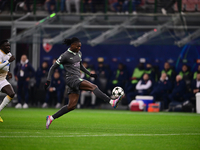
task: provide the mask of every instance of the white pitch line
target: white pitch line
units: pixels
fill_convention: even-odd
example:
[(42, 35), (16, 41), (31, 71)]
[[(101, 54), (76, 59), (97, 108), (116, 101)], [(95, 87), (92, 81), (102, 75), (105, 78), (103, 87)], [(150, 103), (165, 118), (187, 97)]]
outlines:
[(40, 135), (42, 136), (38, 135), (31, 135), (14, 136), (10, 135), (12, 136), (0, 136), (0, 138), (40, 138), (38, 137), (47, 138), (53, 138), (56, 137), (54, 138), (58, 137), (56, 138), (62, 137), (60, 138), (71, 137), (103, 137), (118, 136), (118, 137), (123, 136), (131, 137), (131, 136), (135, 137), (136, 136), (185, 136), (196, 135), (200, 135), (200, 133), (186, 133), (184, 134), (103, 134), (91, 135), (87, 134), (73, 135), (56, 135), (46, 136)]
[[(114, 112), (110, 111), (111, 112), (103, 111), (102, 112), (100, 111), (101, 112), (95, 111), (90, 111), (93, 113), (104, 113), (109, 114), (107, 113), (112, 114), (121, 114), (136, 115), (160, 115), (175, 116), (191, 116), (200, 117), (200, 114), (190, 113), (179, 113), (177, 112), (178, 113), (169, 112), (171, 113), (167, 112), (163, 112), (153, 113), (143, 112), (139, 112), (123, 111), (112, 111)], [(83, 113), (80, 111), (74, 111), (74, 113)]]

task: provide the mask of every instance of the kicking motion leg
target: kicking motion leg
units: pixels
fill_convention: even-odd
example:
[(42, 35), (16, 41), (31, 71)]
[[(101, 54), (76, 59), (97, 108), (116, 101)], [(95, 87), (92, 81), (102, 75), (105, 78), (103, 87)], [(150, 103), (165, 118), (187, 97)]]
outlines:
[(119, 96), (117, 99), (113, 100), (100, 90), (97, 86), (98, 85), (93, 84), (90, 82), (86, 80), (82, 81), (80, 85), (80, 89), (83, 90), (92, 91), (96, 96), (96, 97), (100, 98), (106, 102), (110, 103), (113, 108), (117, 108), (118, 104), (120, 101), (122, 97), (123, 96)]

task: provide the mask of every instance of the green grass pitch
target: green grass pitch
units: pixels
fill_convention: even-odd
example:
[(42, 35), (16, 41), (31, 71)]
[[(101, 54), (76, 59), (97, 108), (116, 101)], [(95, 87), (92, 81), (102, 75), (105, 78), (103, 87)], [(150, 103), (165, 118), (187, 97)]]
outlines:
[(55, 113), (58, 109), (40, 109), (34, 108), (23, 110), (17, 110), (13, 108), (5, 108), (0, 114), (4, 121), (3, 123), (0, 123), (0, 150), (76, 150), (105, 150), (103, 149), (112, 150), (200, 150), (200, 115), (193, 113), (171, 113), (167, 112), (163, 113), (134, 112), (122, 110), (95, 110), (83, 109), (75, 110), (54, 121), (53, 122), (48, 130), (45, 128), (46, 116)]

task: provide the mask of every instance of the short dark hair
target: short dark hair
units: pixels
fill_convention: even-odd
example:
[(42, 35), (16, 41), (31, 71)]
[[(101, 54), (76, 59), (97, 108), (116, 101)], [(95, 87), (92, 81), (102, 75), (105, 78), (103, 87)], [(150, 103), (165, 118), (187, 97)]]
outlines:
[(66, 39), (63, 41), (63, 45), (64, 44), (68, 46), (71, 45), (71, 44), (76, 42), (80, 42), (80, 40), (78, 38), (74, 37), (70, 39)]
[(8, 42), (8, 40), (6, 39), (2, 40), (0, 42), (0, 47), (6, 42)]

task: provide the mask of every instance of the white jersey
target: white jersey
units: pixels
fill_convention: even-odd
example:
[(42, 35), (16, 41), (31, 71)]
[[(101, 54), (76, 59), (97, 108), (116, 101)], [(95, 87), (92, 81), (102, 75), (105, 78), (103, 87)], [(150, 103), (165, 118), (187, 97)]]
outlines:
[(4, 80), (6, 77), (9, 70), (9, 67), (10, 63), (8, 63), (8, 61), (12, 55), (10, 52), (6, 54), (1, 50), (0, 51), (0, 64), (6, 63), (7, 61), (7, 64), (3, 67), (0, 69), (0, 81)]

